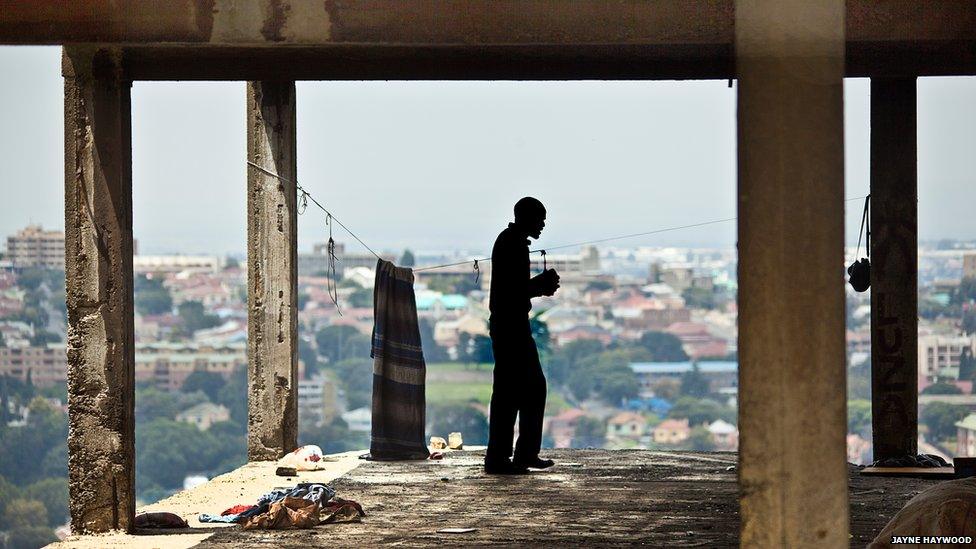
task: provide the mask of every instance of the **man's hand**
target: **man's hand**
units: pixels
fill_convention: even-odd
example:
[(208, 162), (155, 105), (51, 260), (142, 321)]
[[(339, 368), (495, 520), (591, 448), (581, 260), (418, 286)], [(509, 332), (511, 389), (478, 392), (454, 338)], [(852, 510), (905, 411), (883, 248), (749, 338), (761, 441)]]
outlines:
[(558, 274), (555, 270), (548, 269), (538, 276), (542, 279), (542, 295), (547, 296), (553, 296), (560, 286), (559, 284), (560, 278)]

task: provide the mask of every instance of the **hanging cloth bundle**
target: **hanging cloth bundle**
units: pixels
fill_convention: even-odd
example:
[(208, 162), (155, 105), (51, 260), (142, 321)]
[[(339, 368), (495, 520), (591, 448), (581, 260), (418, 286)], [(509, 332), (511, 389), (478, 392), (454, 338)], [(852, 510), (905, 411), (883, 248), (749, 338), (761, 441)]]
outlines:
[[(864, 208), (855, 256), (855, 261), (848, 267), (847, 271), (849, 275), (849, 282), (855, 291), (860, 292), (865, 292), (870, 286), (871, 277), (870, 275), (871, 267), (870, 262), (871, 246), (870, 209), (870, 194), (865, 199), (865, 203)], [(866, 238), (866, 258), (858, 259), (862, 235)]]

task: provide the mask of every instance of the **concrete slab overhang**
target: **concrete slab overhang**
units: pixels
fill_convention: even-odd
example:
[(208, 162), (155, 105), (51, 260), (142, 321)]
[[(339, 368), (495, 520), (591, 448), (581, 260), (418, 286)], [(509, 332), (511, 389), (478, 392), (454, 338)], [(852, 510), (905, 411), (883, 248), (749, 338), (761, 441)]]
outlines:
[[(67, 3), (55, 0), (0, 0), (0, 44), (109, 44), (123, 48), (128, 75), (133, 79), (539, 79), (665, 79), (734, 77), (734, 0), (626, 0), (618, 2), (591, 0), (173, 0), (166, 2), (122, 2), (115, 0), (83, 0)], [(976, 74), (976, 3), (965, 0), (894, 1), (848, 0), (846, 17), (847, 69), (848, 76)]]

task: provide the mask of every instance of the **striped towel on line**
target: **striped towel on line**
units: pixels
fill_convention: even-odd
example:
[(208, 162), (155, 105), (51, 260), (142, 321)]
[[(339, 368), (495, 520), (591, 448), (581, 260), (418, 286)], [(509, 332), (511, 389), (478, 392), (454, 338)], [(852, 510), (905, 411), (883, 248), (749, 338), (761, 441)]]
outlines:
[(379, 259), (377, 263), (374, 291), (374, 325), (372, 338), (371, 355), (373, 359), (372, 424), (370, 447), (370, 460), (399, 460), (426, 459), (429, 455), (425, 442), (425, 377), (426, 369), (421, 343), (413, 285), (415, 276), (410, 268), (396, 267), (393, 263)]

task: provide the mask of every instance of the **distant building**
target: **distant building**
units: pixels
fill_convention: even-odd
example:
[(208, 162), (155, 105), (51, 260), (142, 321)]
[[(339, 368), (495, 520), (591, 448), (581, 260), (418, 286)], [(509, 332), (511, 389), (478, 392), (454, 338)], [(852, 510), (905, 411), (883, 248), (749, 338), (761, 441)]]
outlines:
[(546, 310), (539, 315), (539, 320), (545, 322), (551, 334), (560, 332), (582, 326), (596, 326), (603, 318), (603, 307), (593, 306), (572, 305), (563, 303)]
[(375, 283), (375, 263), (373, 268), (362, 266), (351, 267), (347, 266), (341, 278), (354, 283), (361, 288), (372, 289)]
[(558, 346), (563, 346), (575, 341), (584, 340), (594, 340), (598, 341), (605, 346), (610, 344), (613, 340), (613, 334), (604, 328), (599, 326), (578, 326), (555, 333), (550, 332), (552, 341)]
[(166, 313), (159, 315), (142, 315), (138, 313), (134, 315), (134, 328), (136, 341), (145, 342), (152, 342), (164, 339), (171, 335), (182, 326), (182, 319), (178, 316), (170, 313)]
[(205, 371), (220, 374), (227, 380), (237, 368), (246, 366), (246, 343), (235, 343), (222, 346), (212, 346), (184, 343), (157, 342), (146, 344), (137, 344), (135, 355), (135, 379), (136, 383), (147, 382), (162, 390), (173, 391), (180, 390), (187, 377), (195, 371)]
[(963, 255), (963, 278), (976, 278), (976, 253), (968, 253)]
[(454, 348), (459, 344), (461, 334), (467, 334), (472, 337), (477, 336), (489, 336), (487, 320), (479, 316), (472, 314), (467, 314), (455, 320), (443, 320), (436, 323), (434, 329), (434, 339), (437, 345), (447, 348)]
[(733, 451), (738, 448), (738, 430), (736, 426), (719, 419), (711, 423), (706, 428), (710, 434), (713, 441), (716, 445), (717, 449)]
[(611, 312), (615, 320), (626, 329), (641, 331), (660, 331), (674, 324), (689, 321), (691, 317), (689, 310), (685, 308), (683, 299), (673, 294), (655, 294), (649, 297), (637, 292), (632, 292), (615, 302), (611, 308)]
[(202, 431), (208, 430), (212, 424), (230, 420), (230, 415), (229, 410), (224, 406), (208, 402), (204, 402), (176, 414), (176, 421), (188, 423), (192, 424)]
[(968, 348), (976, 355), (976, 335), (937, 335), (932, 334), (918, 336), (918, 362), (920, 382), (934, 383), (939, 380), (946, 380), (957, 379), (959, 374), (960, 358), (964, 349)]
[(208, 345), (219, 346), (236, 343), (245, 343), (247, 340), (247, 327), (243, 320), (229, 320), (219, 325), (211, 328), (196, 331), (193, 335), (193, 340), (198, 343), (204, 345)]
[(858, 465), (871, 463), (872, 451), (873, 446), (871, 441), (866, 440), (857, 434), (848, 434), (846, 439), (847, 443), (847, 458), (848, 462)]
[(22, 311), (24, 306), (23, 297), (23, 293), (17, 290), (11, 289), (4, 291), (0, 291), (0, 318), (6, 318)]
[(544, 266), (550, 269), (554, 269), (563, 277), (567, 276), (572, 277), (590, 274), (598, 274), (600, 270), (600, 261), (598, 249), (594, 246), (584, 246), (578, 254), (547, 254), (544, 261), (542, 254), (530, 254), (530, 269), (533, 273), (542, 271)]
[(871, 336), (870, 331), (867, 327), (858, 331), (848, 330), (846, 338), (847, 342), (847, 350), (849, 354), (863, 354), (866, 356), (870, 356), (871, 346)]
[(430, 316), (438, 318), (447, 314), (458, 314), (466, 310), (468, 306), (468, 298), (462, 295), (456, 294), (444, 294), (440, 292), (428, 290), (420, 290), (416, 292), (416, 305), (419, 316)]
[(29, 375), (33, 385), (37, 387), (49, 387), (66, 383), (67, 370), (66, 357), (66, 348), (64, 343), (52, 343), (42, 347), (0, 347), (0, 375), (7, 375), (26, 382)]
[(343, 413), (341, 416), (343, 420), (347, 425), (349, 430), (353, 432), (370, 432), (372, 428), (371, 419), (371, 409), (368, 407), (363, 407)]
[(298, 402), (299, 424), (318, 426), (331, 423), (337, 415), (337, 393), (336, 386), (332, 379), (320, 374), (310, 379), (306, 379), (298, 381)]
[(705, 324), (690, 322), (677, 322), (668, 327), (665, 331), (675, 336), (682, 342), (682, 346), (688, 356), (693, 359), (723, 357), (728, 354), (728, 343), (723, 339), (712, 336)]
[(612, 311), (615, 319), (626, 329), (642, 331), (660, 331), (677, 322), (687, 322), (691, 319), (690, 310), (683, 308), (650, 308), (638, 309), (616, 308)]
[(4, 343), (6, 347), (27, 347), (31, 345), (30, 340), (35, 336), (35, 330), (33, 325), (20, 321), (4, 320), (0, 320), (0, 335), (2, 335)]
[[(298, 270), (299, 276), (315, 276), (322, 275), (329, 271), (330, 259), (328, 252), (328, 244), (324, 242), (314, 244), (312, 253), (298, 253)], [(346, 252), (345, 245), (338, 242), (335, 246), (335, 253), (337, 257), (335, 264), (336, 276), (341, 279), (347, 270), (357, 267), (365, 267), (371, 269), (376, 269), (377, 257), (368, 252)], [(397, 258), (383, 254), (385, 259), (395, 262)]]
[(15, 268), (36, 267), (59, 269), (64, 269), (65, 254), (64, 233), (60, 231), (44, 231), (41, 225), (30, 225), (7, 238), (7, 253), (6, 258), (11, 261)]
[(0, 268), (0, 291), (7, 290), (15, 290), (22, 291), (17, 288), (16, 279), (16, 275), (11, 271)]
[(653, 283), (662, 283), (668, 285), (680, 294), (685, 290), (691, 288), (702, 289), (710, 291), (714, 289), (714, 282), (713, 277), (704, 275), (696, 275), (693, 268), (689, 267), (681, 267), (663, 268), (657, 264), (652, 264), (650, 274), (650, 281)]
[[(630, 367), (636, 374), (641, 387), (641, 394), (645, 396), (653, 396), (653, 387), (660, 381), (664, 379), (680, 381), (683, 375), (693, 370), (694, 366), (692, 362), (685, 361), (683, 362), (647, 362), (631, 363)], [(737, 371), (737, 361), (702, 361), (697, 363), (700, 372), (708, 382), (712, 392), (718, 392), (724, 388), (737, 387), (738, 376)]]
[(231, 306), (242, 301), (232, 281), (225, 280), (217, 275), (183, 271), (178, 274), (168, 277), (164, 285), (170, 292), (175, 306), (190, 301), (200, 302), (206, 309), (210, 310), (220, 307)]
[(655, 443), (662, 444), (679, 444), (689, 438), (690, 434), (689, 419), (666, 419), (656, 426), (653, 431), (653, 439)]
[(553, 441), (554, 448), (570, 448), (572, 444), (572, 440), (575, 435), (577, 425), (579, 420), (587, 414), (582, 410), (573, 408), (564, 411), (548, 420), (546, 430)]
[(137, 274), (164, 272), (183, 272), (216, 273), (223, 267), (224, 262), (220, 257), (214, 256), (172, 255), (134, 255), (133, 260), (133, 270)]
[(971, 413), (962, 420), (956, 423), (957, 431), (957, 443), (956, 456), (976, 457), (976, 413)]
[(609, 440), (626, 439), (639, 440), (645, 433), (646, 421), (642, 415), (632, 412), (621, 412), (610, 419), (607, 424), (606, 438)]

